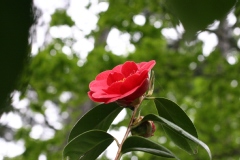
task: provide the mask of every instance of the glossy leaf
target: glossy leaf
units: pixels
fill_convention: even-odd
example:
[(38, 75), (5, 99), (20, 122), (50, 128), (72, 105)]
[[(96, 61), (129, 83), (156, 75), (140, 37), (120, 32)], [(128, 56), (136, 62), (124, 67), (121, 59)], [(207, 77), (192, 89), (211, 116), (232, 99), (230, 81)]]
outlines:
[(63, 154), (64, 159), (77, 160), (86, 160), (95, 159), (112, 143), (114, 139), (111, 135), (103, 131), (97, 130), (92, 130), (90, 131), (82, 133), (84, 134), (79, 135), (73, 139), (68, 143), (64, 149)]
[[(208, 146), (197, 138), (186, 131), (182, 128), (173, 123), (166, 119), (162, 117), (156, 115), (150, 114), (146, 116), (145, 116), (143, 120), (144, 121), (150, 120), (159, 122), (164, 126), (171, 130), (171, 133), (174, 133), (175, 136), (173, 140), (175, 143), (175, 139), (177, 139), (179, 143), (180, 142), (181, 142), (185, 144), (190, 141), (201, 146), (202, 147), (206, 150), (210, 158), (211, 159), (212, 159), (211, 152)], [(168, 132), (167, 133), (169, 136)], [(171, 135), (170, 137), (172, 138)], [(184, 141), (187, 140), (189, 141)], [(190, 147), (192, 147), (191, 145)], [(182, 139), (183, 138), (185, 139)]]
[(79, 120), (75, 125), (71, 131), (69, 137), (68, 141), (70, 141), (75, 137), (83, 133), (84, 132), (95, 129), (106, 131), (107, 131), (109, 127), (113, 121), (123, 108), (118, 106), (116, 103), (112, 103), (108, 104), (102, 104), (95, 107), (88, 112), (81, 118)]
[(123, 154), (132, 151), (140, 151), (152, 154), (163, 157), (174, 158), (178, 159), (173, 153), (166, 148), (145, 138), (137, 136), (131, 136), (127, 138), (123, 144), (121, 153)]
[[(192, 135), (197, 138), (198, 137), (197, 132), (193, 124), (189, 118), (183, 110), (175, 103), (170, 100), (163, 98), (156, 98), (154, 101), (159, 115), (164, 118), (171, 122), (180, 127), (184, 130)], [(196, 154), (198, 149), (197, 150), (197, 145), (191, 141), (188, 140), (184, 138), (178, 134), (173, 130), (168, 128), (165, 126), (163, 126), (164, 130), (173, 141), (178, 146), (186, 151), (191, 154)]]

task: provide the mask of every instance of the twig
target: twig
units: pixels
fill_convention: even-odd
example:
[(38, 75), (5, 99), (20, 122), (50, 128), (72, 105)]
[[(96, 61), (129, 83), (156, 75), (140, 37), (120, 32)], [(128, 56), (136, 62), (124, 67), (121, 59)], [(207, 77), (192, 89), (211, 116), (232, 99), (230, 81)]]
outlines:
[(118, 147), (118, 151), (116, 155), (115, 160), (119, 160), (121, 156), (121, 152), (122, 146), (124, 142), (128, 136), (130, 132), (132, 124), (133, 124), (134, 118), (141, 103), (144, 98), (145, 97), (142, 97), (139, 104), (135, 106), (134, 107), (133, 113), (132, 114), (131, 119), (127, 128), (127, 131), (126, 131), (123, 139), (120, 145), (118, 145), (119, 149)]

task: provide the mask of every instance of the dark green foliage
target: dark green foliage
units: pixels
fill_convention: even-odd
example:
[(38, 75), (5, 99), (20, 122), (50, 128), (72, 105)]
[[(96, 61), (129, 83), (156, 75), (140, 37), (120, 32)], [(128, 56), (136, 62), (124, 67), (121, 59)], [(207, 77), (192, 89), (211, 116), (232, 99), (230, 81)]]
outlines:
[[(32, 0), (20, 1), (15, 1), (12, 0), (8, 1), (1, 1), (0, 4), (0, 37), (1, 54), (0, 55), (0, 75), (1, 79), (0, 84), (0, 116), (4, 112), (11, 110), (10, 105), (11, 100), (10, 97), (11, 92), (15, 89), (18, 89), (22, 87), (22, 85), (27, 85), (22, 83), (20, 85), (19, 82), (24, 68), (28, 62), (30, 46), (29, 45), (29, 30), (33, 23), (32, 4)], [(24, 82), (26, 80), (21, 80)]]
[(76, 137), (71, 141), (70, 141), (64, 149), (63, 156), (65, 160), (65, 158), (68, 160), (68, 158), (74, 160), (80, 160), (84, 159), (85, 160), (96, 159), (110, 144), (114, 141), (114, 137), (113, 137), (109, 134), (103, 131), (97, 130), (90, 130), (92, 131), (85, 132), (81, 134)]
[(193, 37), (197, 32), (198, 31), (203, 30), (209, 25), (215, 21), (213, 20), (222, 20), (230, 11), (234, 6), (236, 4), (237, 0), (210, 0), (212, 1), (206, 0), (194, 0), (196, 1), (188, 0), (165, 0), (165, 3), (167, 7), (174, 15), (176, 17), (180, 20), (184, 27), (186, 31), (185, 38), (189, 39)]
[(132, 151), (140, 151), (153, 154), (159, 156), (163, 157), (174, 158), (178, 159), (173, 153), (164, 147), (145, 138), (140, 137), (136, 136), (129, 136), (131, 137), (127, 138), (123, 145), (122, 152), (122, 153), (126, 153)]
[[(197, 132), (194, 126), (189, 118), (185, 113), (185, 112), (181, 110), (181, 109), (178, 105), (167, 99), (163, 98), (156, 98), (154, 101), (159, 115), (164, 118), (177, 125), (182, 128), (189, 133), (195, 137), (198, 138)], [(195, 154), (197, 153), (197, 145), (186, 139), (184, 141), (182, 138), (180, 135), (176, 134), (176, 132), (170, 129), (166, 126), (163, 126), (163, 127), (165, 131), (174, 142), (179, 146), (188, 152), (188, 153)], [(182, 139), (182, 140), (179, 141), (179, 139)]]
[(94, 108), (83, 116), (75, 125), (73, 129), (71, 130), (68, 141), (70, 141), (78, 135), (90, 130), (94, 129), (98, 129), (103, 131), (107, 131), (113, 121), (123, 108), (119, 107), (116, 103), (110, 103), (112, 104), (103, 105), (105, 104), (99, 105), (100, 106)]
[[(111, 144), (112, 140), (117, 138), (112, 137), (106, 132), (115, 118), (122, 109), (121, 107), (114, 103), (108, 104), (102, 104), (95, 107), (80, 118), (70, 133), (67, 145), (64, 149), (63, 153), (63, 157), (67, 159), (68, 157), (73, 160), (82, 159), (95, 159)], [(160, 116), (155, 115), (151, 114), (146, 115), (143, 119), (143, 123), (149, 120), (159, 122), (163, 125), (165, 131), (169, 136), (170, 139), (177, 145), (186, 151), (191, 154), (196, 154), (198, 150), (197, 145), (202, 146), (208, 153), (211, 160), (212, 158), (211, 153), (207, 145), (205, 144), (197, 138), (197, 133), (193, 124), (186, 114), (181, 109), (178, 105), (171, 101), (167, 99), (163, 98), (158, 98), (148, 97), (153, 100), (158, 111)], [(164, 147), (147, 139), (136, 136), (130, 136), (123, 142), (117, 142), (118, 146), (122, 143), (124, 143), (120, 152), (123, 154), (132, 151), (140, 151), (163, 157), (174, 158), (178, 159), (173, 153)]]

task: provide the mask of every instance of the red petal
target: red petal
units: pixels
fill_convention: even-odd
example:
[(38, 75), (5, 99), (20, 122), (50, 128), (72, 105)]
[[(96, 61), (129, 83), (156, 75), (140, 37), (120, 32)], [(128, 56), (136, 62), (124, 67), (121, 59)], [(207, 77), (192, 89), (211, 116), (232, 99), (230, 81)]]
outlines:
[(110, 73), (107, 79), (107, 83), (109, 86), (113, 83), (116, 82), (121, 81), (125, 78), (124, 77), (121, 73), (115, 72), (111, 73)]
[(119, 100), (119, 96), (114, 98), (109, 98), (109, 99), (105, 101), (105, 103), (109, 103), (114, 102), (118, 100)]
[(132, 61), (128, 61), (124, 63), (121, 70), (122, 74), (126, 77), (127, 77), (137, 72), (138, 71), (138, 67), (136, 63)]
[(134, 89), (135, 91), (131, 94), (129, 96), (122, 98), (126, 101), (130, 101), (131, 102), (135, 100), (137, 98), (138, 98), (144, 94), (147, 90), (149, 86), (149, 80), (147, 79), (145, 79), (140, 86), (139, 86)]
[(102, 72), (96, 76), (96, 80), (104, 80), (105, 79), (106, 80), (108, 76), (111, 72), (111, 70), (107, 70)]
[(150, 71), (156, 63), (155, 60), (152, 60), (148, 62), (142, 62), (138, 64), (140, 72), (141, 71), (146, 70)]
[(130, 76), (127, 78), (126, 79), (123, 83), (121, 89), (121, 93), (123, 94), (130, 91), (136, 87), (142, 84), (143, 81), (148, 78), (148, 71), (144, 71), (139, 75), (140, 74), (135, 74), (131, 76)]
[(133, 101), (137, 98), (141, 96), (145, 93), (148, 88), (149, 83), (149, 79), (145, 79), (139, 86), (137, 86), (134, 88), (123, 94), (119, 97), (118, 98), (119, 100), (131, 103)]
[(113, 102), (119, 99), (119, 95), (109, 94), (111, 95), (107, 94), (109, 95), (97, 95), (96, 93), (92, 93), (90, 92), (92, 91), (88, 92), (88, 94), (91, 100), (92, 100), (96, 102), (101, 102), (108, 103)]
[(97, 99), (108, 98), (109, 99), (110, 98), (114, 98), (120, 95), (118, 94), (108, 94), (101, 92), (103, 93), (98, 92), (94, 92), (93, 94), (92, 92), (92, 97)]
[(96, 91), (106, 89), (108, 86), (106, 82), (106, 80), (99, 81), (93, 80), (95, 81), (92, 81), (89, 85), (90, 90), (92, 91)]
[(121, 73), (121, 71), (123, 64), (122, 64), (115, 66), (112, 70), (112, 72), (117, 72)]
[(116, 82), (114, 83), (105, 90), (104, 91), (108, 94), (119, 94), (120, 95), (121, 94), (120, 89), (123, 83), (124, 82)]
[(108, 100), (109, 102), (109, 98), (95, 98), (91, 95), (95, 92), (89, 91), (88, 94), (89, 98), (93, 101), (98, 102), (102, 102), (107, 103)]

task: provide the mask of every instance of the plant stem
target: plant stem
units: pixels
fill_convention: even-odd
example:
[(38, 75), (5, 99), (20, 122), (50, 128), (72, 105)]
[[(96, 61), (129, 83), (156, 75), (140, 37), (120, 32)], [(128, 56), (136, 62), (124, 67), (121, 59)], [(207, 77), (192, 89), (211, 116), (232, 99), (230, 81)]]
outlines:
[(141, 103), (144, 98), (145, 97), (141, 97), (140, 102), (140, 103), (135, 106), (134, 107), (133, 113), (132, 114), (131, 119), (128, 125), (127, 130), (125, 133), (124, 137), (121, 143), (118, 147), (119, 147), (116, 155), (115, 160), (119, 160), (121, 156), (121, 152), (122, 146), (124, 142), (128, 136), (130, 132), (132, 124), (133, 124), (134, 118)]

